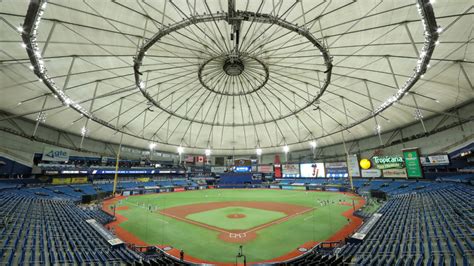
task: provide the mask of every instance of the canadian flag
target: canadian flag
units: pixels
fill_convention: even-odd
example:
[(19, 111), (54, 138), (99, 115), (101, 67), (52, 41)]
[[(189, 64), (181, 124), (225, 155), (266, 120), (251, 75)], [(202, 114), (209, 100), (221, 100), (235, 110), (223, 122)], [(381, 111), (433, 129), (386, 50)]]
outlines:
[(198, 156), (197, 159), (198, 164), (199, 163), (203, 163), (204, 161), (204, 156)]

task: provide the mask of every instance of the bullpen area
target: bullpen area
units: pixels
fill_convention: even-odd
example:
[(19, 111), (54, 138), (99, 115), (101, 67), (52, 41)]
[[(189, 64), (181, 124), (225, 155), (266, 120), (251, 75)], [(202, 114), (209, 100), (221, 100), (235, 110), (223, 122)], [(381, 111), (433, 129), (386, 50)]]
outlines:
[(359, 218), (352, 216), (353, 209), (362, 207), (364, 199), (349, 193), (253, 189), (213, 189), (195, 191), (153, 194), (115, 198), (104, 202), (104, 210), (111, 212), (115, 209), (117, 220), (109, 225), (124, 241), (138, 245), (155, 245), (165, 249), (168, 253), (179, 257), (179, 250), (184, 250), (185, 260), (198, 263), (234, 263), (243, 259), (236, 257), (241, 244), (248, 262), (265, 262), (286, 260), (299, 255), (319, 242), (342, 240), (362, 223)]

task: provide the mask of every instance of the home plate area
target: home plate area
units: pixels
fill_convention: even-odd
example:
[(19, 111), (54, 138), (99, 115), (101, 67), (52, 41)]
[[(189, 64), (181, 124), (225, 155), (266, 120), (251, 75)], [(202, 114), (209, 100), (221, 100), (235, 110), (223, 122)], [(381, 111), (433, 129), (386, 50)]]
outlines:
[(229, 233), (229, 238), (236, 238), (240, 239), (242, 238), (246, 238), (246, 233)]

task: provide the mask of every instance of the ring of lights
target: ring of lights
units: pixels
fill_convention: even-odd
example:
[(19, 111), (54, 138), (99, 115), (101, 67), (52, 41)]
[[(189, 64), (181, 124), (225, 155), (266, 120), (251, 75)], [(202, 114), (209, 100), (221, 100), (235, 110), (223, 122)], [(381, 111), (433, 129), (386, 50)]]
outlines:
[[(222, 68), (223, 72), (229, 71), (228, 69), (232, 66), (229, 58), (223, 56), (211, 58), (207, 60), (202, 64), (200, 66), (198, 70), (198, 77), (201, 84), (204, 88), (212, 92), (219, 94), (230, 96), (234, 96), (248, 94), (255, 92), (259, 90), (265, 86), (269, 78), (269, 72), (268, 68), (265, 63), (256, 57), (248, 56), (243, 55), (241, 58), (244, 63), (236, 62), (236, 64), (239, 68), (233, 71), (238, 71), (245, 72), (245, 67), (248, 63), (248, 61), (252, 61), (257, 64), (261, 67), (261, 74), (252, 76), (258, 85), (248, 88), (242, 88), (236, 92), (234, 91), (230, 92), (228, 91), (224, 91), (224, 89), (217, 86), (217, 84), (210, 84), (213, 82), (212, 78), (206, 78), (207, 74), (206, 68), (213, 62), (216, 61), (219, 63), (213, 68)], [(241, 74), (236, 72), (234, 76), (237, 76)], [(232, 74), (227, 73), (227, 75), (232, 76)], [(210, 71), (215, 71), (215, 69), (211, 69)], [(223, 67), (220, 67), (222, 63)]]
[[(191, 25), (200, 23), (224, 20), (228, 20), (228, 14), (224, 12), (212, 14), (196, 15), (166, 27), (157, 32), (153, 37), (149, 39), (140, 47), (134, 60), (134, 68), (136, 85), (146, 99), (160, 109), (168, 114), (190, 122), (213, 126), (214, 124), (208, 121), (195, 119), (173, 112), (161, 106), (147, 91), (141, 76), (140, 68), (147, 51), (157, 42), (165, 36)], [(322, 83), (321, 88), (317, 96), (300, 108), (290, 113), (279, 116), (274, 119), (256, 121), (251, 125), (259, 125), (284, 119), (297, 114), (303, 110), (311, 106), (318, 101), (330, 84), (332, 67), (332, 59), (328, 51), (321, 42), (314, 37), (307, 29), (294, 24), (290, 23), (283, 19), (271, 15), (245, 11), (238, 11), (237, 16), (243, 20), (266, 24), (274, 24), (303, 36), (316, 47), (318, 48), (323, 58), (326, 69), (325, 73), (326, 77)], [(247, 126), (250, 124), (234, 123), (220, 125), (223, 126)]]
[[(125, 131), (123, 127), (118, 128), (86, 110), (80, 103), (75, 102), (61, 89), (57, 87), (53, 79), (49, 77), (48, 73), (41, 56), (41, 51), (37, 42), (37, 36), (38, 28), (45, 10), (47, 1), (42, 0), (38, 1), (30, 1), (23, 25), (22, 37), (28, 56), (37, 76), (60, 101), (85, 117), (111, 129), (133, 137), (168, 145), (178, 146), (180, 145), (161, 142), (138, 136), (130, 132)], [(399, 89), (395, 94), (390, 97), (370, 114), (353, 123), (346, 125), (341, 125), (340, 129), (321, 135), (321, 138), (333, 135), (349, 129), (368, 120), (382, 112), (404, 96), (414, 85), (426, 71), (437, 42), (439, 34), (435, 16), (430, 0), (417, 0), (417, 7), (423, 24), (425, 41), (413, 73)], [(141, 79), (140, 67), (146, 51), (163, 36), (192, 24), (227, 19), (227, 13), (198, 15), (169, 26), (163, 28), (141, 46), (134, 60), (134, 68), (136, 85), (148, 100), (167, 113), (188, 121), (211, 125), (214, 124), (203, 121), (192, 120), (188, 118), (171, 112), (159, 106), (153, 98), (146, 92)], [(326, 48), (304, 28), (292, 24), (280, 18), (269, 15), (245, 11), (236, 11), (241, 16), (247, 21), (253, 21), (259, 23), (272, 23), (295, 32), (304, 36), (320, 50), (327, 68), (325, 81), (318, 96), (313, 101), (308, 103), (307, 108), (315, 103), (328, 87), (330, 81), (332, 65), (330, 56)], [(295, 112), (271, 121), (263, 121), (254, 124), (261, 124), (286, 118), (292, 115), (297, 115), (299, 111)], [(220, 150), (248, 150), (251, 148), (223, 148)], [(308, 140), (285, 144), (290, 145), (306, 142)], [(246, 125), (232, 124), (232, 126), (244, 126)], [(207, 147), (192, 147), (205, 149)]]

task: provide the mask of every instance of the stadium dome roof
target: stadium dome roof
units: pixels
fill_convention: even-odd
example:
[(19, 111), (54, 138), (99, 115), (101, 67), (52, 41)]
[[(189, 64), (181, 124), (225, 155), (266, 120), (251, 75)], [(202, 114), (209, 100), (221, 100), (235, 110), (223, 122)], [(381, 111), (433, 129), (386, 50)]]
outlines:
[(401, 127), (427, 116), (447, 113), (450, 108), (473, 99), (474, 66), (473, 31), (473, 6), (470, 0), (445, 1), (407, 0), (324, 1), (320, 0), (280, 1), (259, 0), (233, 1), (216, 0), (98, 1), (34, 1), (29, 10), (28, 1), (4, 0), (0, 3), (2, 20), (0, 29), (1, 61), (0, 76), (1, 92), (0, 105), (7, 117), (23, 117), (41, 122), (58, 129), (105, 141), (119, 142), (122, 131), (124, 144), (144, 148), (151, 142), (157, 143), (159, 150), (176, 152), (178, 146), (185, 147), (187, 152), (200, 153), (209, 148), (218, 153), (254, 153), (259, 146), (265, 152), (281, 152), (281, 147), (287, 144), (292, 151), (308, 148), (311, 141), (317, 140), (319, 145), (327, 145), (360, 138)]

